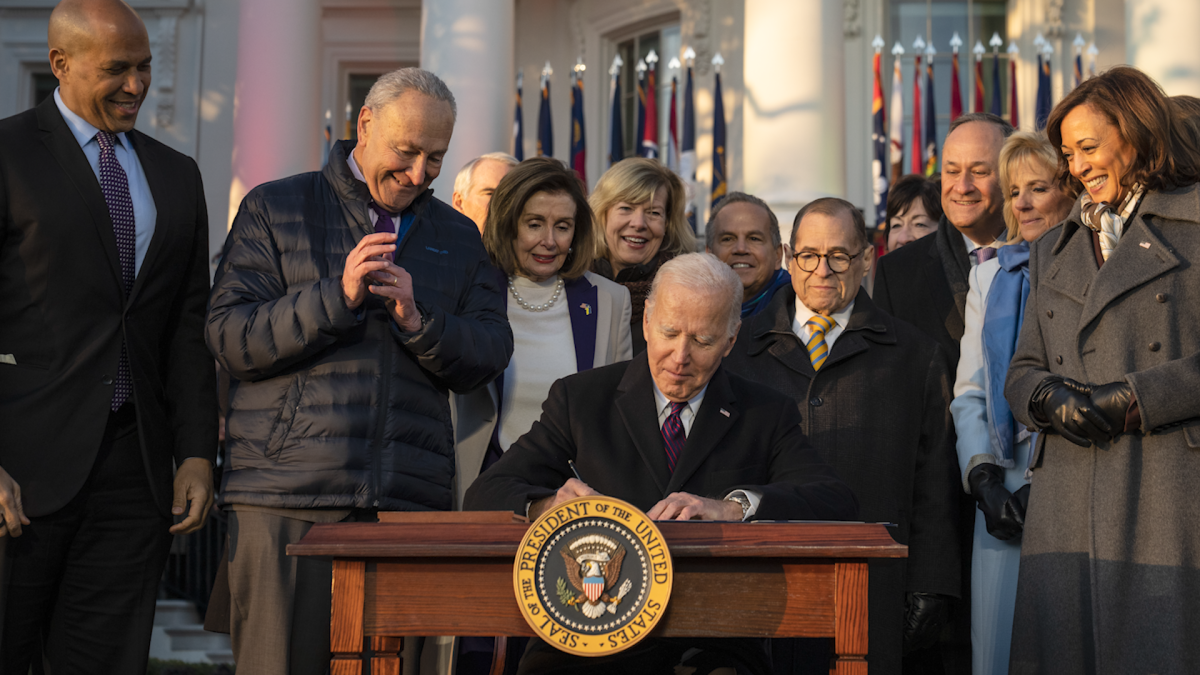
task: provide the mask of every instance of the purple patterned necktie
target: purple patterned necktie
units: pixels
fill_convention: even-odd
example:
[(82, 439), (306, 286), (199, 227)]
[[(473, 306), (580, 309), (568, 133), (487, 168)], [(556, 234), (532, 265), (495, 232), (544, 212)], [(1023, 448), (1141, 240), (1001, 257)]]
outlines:
[(661, 428), (665, 448), (668, 460), (669, 469), (673, 472), (679, 456), (686, 442), (686, 437), (680, 415), (683, 409), (689, 404), (685, 402), (679, 403), (671, 402), (671, 411)]
[(990, 247), (978, 247), (970, 253), (971, 257), (975, 259), (975, 264), (977, 265), (996, 257), (997, 249)]
[[(114, 148), (116, 137), (111, 132), (99, 131), (96, 136), (100, 151), (99, 163), (100, 183), (115, 234), (121, 268), (124, 296), (128, 297), (135, 279), (136, 233), (134, 214), (127, 175), (117, 160)], [(114, 392), (111, 401), (111, 411), (117, 411), (133, 392), (127, 351), (123, 340)]]
[[(372, 201), (370, 205), (377, 215), (377, 220), (375, 224), (375, 232), (395, 233), (394, 215), (381, 207), (376, 202)], [(390, 261), (394, 261), (394, 253), (384, 255)]]

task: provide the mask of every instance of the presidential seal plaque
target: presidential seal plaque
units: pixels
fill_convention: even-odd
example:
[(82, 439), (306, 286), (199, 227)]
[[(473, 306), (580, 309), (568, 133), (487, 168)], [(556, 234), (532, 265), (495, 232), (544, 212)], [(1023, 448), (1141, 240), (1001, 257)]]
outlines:
[(645, 514), (625, 501), (599, 496), (573, 499), (542, 515), (531, 525), (519, 547), (514, 566), (515, 596), (525, 619), (539, 637), (562, 651), (581, 656), (601, 656), (617, 653), (639, 642), (653, 629), (665, 611), (671, 590), (673, 574), (670, 554), (659, 530)]

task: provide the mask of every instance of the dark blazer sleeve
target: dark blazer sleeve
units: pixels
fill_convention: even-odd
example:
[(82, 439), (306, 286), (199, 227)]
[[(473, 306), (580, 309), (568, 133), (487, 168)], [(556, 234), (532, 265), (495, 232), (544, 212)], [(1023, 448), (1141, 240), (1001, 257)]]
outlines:
[(213, 397), (216, 388), (214, 364), (204, 342), (205, 307), (209, 293), (208, 262), (208, 217), (201, 175), (195, 162), (189, 158), (188, 164), (192, 174), (191, 183), (195, 192), (196, 209), (190, 258), (178, 264), (186, 264), (185, 283), (178, 289), (165, 330), (167, 344), (164, 369), (164, 396), (174, 438), (174, 457), (177, 464), (188, 458), (197, 457), (216, 462), (216, 402)]
[(739, 485), (708, 496), (720, 500), (731, 491), (737, 489), (756, 491), (762, 496), (753, 520), (855, 520), (858, 516), (858, 503), (851, 489), (835, 475), (833, 469), (820, 459), (801, 430), (801, 419), (797, 408), (791, 400), (781, 395), (777, 413), (768, 418), (776, 420), (769, 452), (769, 482), (761, 485)]
[(914, 475), (914, 489), (910, 522), (907, 591), (937, 593), (954, 597), (960, 597), (960, 552), (958, 540), (958, 495), (960, 483), (957, 472), (956, 440), (949, 405), (952, 395), (949, 365), (945, 353), (939, 345), (935, 346), (924, 384), (920, 441)]
[(567, 460), (573, 460), (577, 454), (570, 429), (568, 391), (565, 381), (561, 379), (553, 384), (543, 407), (542, 416), (501, 458), (478, 478), (466, 492), (463, 507), (466, 511), (509, 510), (525, 516), (528, 503), (554, 494), (572, 475)]
[(240, 380), (256, 381), (273, 377), (294, 364), (325, 349), (358, 323), (358, 317), (344, 303), (340, 277), (323, 278), (290, 291), (285, 284), (280, 256), (261, 200), (254, 191), (243, 200), (227, 239), (221, 265), (216, 276), (210, 301), (205, 335), (209, 349), (225, 369)]

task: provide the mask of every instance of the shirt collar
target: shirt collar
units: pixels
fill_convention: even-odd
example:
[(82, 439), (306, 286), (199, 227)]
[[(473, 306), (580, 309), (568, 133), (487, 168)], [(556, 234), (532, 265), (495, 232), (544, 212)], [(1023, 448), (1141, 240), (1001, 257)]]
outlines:
[(348, 166), (351, 171), (354, 178), (361, 182), (366, 183), (365, 179), (355, 159), (353, 149), (347, 154), (347, 162)]
[[(848, 324), (849, 319), (852, 313), (854, 305), (854, 299), (845, 307), (831, 315), (837, 326), (844, 330)], [(797, 296), (796, 303), (796, 324), (802, 326), (806, 324), (816, 313), (809, 309)]]
[[(671, 402), (661, 391), (652, 378), (652, 382), (656, 404), (656, 413), (661, 413)], [(697, 413), (707, 390), (707, 383), (698, 393), (687, 402), (693, 415)]]
[(965, 245), (968, 252), (974, 251), (978, 248), (984, 248), (988, 247), (995, 248), (999, 248), (1005, 244), (1007, 240), (1007, 230), (1003, 230), (996, 238), (993, 242), (982, 247), (976, 243), (964, 234), (960, 235), (964, 238)]
[[(55, 102), (57, 106), (73, 135), (81, 147), (92, 141), (100, 130), (95, 127), (67, 107), (60, 95), (58, 87), (53, 94)], [(119, 143), (124, 147), (128, 147), (125, 132), (116, 134)]]

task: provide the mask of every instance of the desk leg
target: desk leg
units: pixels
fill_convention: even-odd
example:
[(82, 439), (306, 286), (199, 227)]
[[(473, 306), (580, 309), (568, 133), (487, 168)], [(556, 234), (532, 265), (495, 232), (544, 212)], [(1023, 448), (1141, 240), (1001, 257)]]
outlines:
[(837, 675), (867, 675), (866, 657), (868, 646), (868, 567), (866, 562), (840, 562), (835, 565), (836, 584), (835, 595), (835, 651), (837, 655), (833, 671)]
[(331, 650), (333, 654), (330, 666), (330, 675), (363, 675), (364, 644), (363, 617), (365, 598), (365, 560), (334, 560), (333, 565), (331, 628)]
[(400, 654), (403, 646), (402, 637), (388, 637), (374, 636), (369, 638), (371, 651), (371, 675), (400, 675), (402, 668), (402, 659)]

